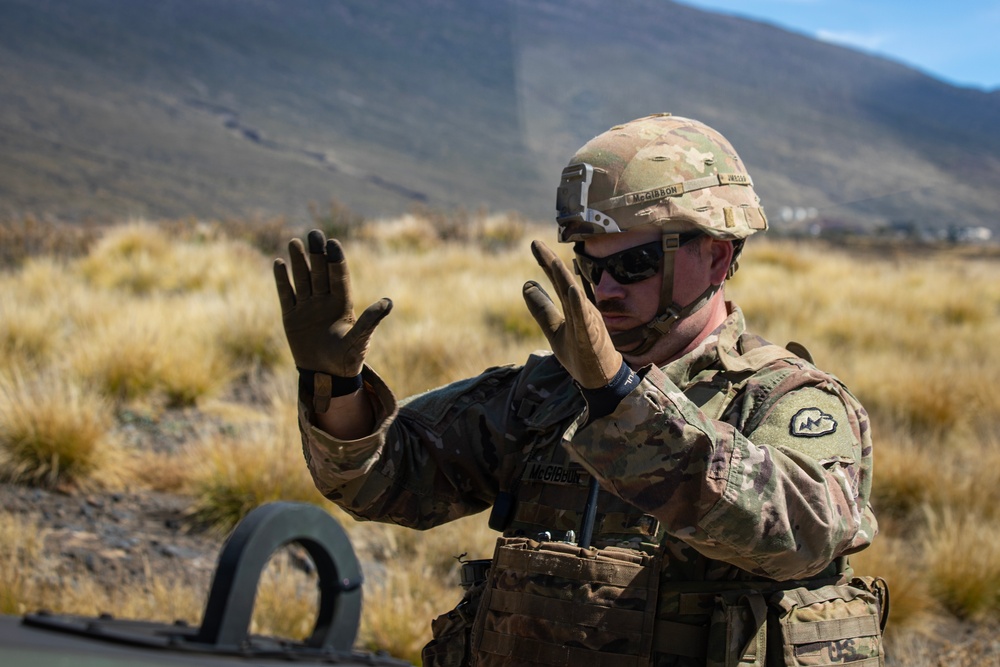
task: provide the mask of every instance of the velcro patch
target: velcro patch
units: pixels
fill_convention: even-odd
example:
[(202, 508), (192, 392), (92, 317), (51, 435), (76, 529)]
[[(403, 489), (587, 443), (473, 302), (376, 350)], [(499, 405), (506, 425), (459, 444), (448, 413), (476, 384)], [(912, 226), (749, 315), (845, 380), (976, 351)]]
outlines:
[(838, 425), (835, 419), (830, 415), (815, 407), (801, 409), (792, 416), (789, 425), (789, 431), (791, 435), (799, 437), (819, 437), (836, 432)]

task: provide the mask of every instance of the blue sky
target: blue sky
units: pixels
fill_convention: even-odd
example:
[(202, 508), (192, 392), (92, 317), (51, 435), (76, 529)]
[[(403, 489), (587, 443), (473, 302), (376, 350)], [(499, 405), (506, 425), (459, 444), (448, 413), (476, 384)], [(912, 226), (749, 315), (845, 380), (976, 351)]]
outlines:
[(1000, 0), (677, 0), (683, 4), (767, 22), (816, 38), (891, 58), (953, 84), (990, 90), (1000, 88)]

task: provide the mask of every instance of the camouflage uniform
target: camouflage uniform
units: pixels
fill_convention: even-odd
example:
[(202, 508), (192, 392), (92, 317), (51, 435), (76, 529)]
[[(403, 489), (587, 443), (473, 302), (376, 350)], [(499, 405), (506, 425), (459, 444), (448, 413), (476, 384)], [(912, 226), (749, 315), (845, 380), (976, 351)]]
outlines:
[[(623, 545), (663, 554), (658, 617), (702, 624), (707, 611), (684, 595), (705, 582), (795, 580), (836, 574), (838, 557), (866, 548), (878, 529), (868, 504), (873, 460), (868, 418), (861, 405), (836, 378), (746, 332), (741, 311), (730, 303), (728, 319), (696, 349), (666, 366), (640, 369), (641, 382), (612, 413), (588, 423), (587, 407), (574, 383), (551, 354), (536, 353), (522, 366), (504, 366), (400, 402), (370, 368), (363, 373), (377, 411), (375, 433), (355, 441), (340, 441), (311, 425), (308, 404), (299, 404), (304, 453), (318, 489), (354, 516), (424, 529), (489, 508), (501, 491), (517, 497), (504, 534), (534, 537), (546, 530), (557, 540), (568, 530), (578, 530), (590, 474), (597, 475), (601, 484), (593, 546)], [(655, 664), (705, 664), (704, 659), (659, 655)]]
[[(587, 301), (582, 300), (569, 270), (541, 243), (531, 248), (558, 295), (560, 309), (536, 282), (524, 284), (525, 301), (555, 353), (534, 353), (523, 366), (502, 366), (401, 402), (363, 361), (371, 331), (392, 305), (385, 299), (367, 308), (355, 325), (340, 245), (310, 235), (310, 264), (301, 245), (290, 246), (296, 290), (281, 267), (276, 274), (289, 342), (312, 398), (299, 405), (304, 451), (316, 485), (323, 494), (357, 517), (424, 529), (493, 507), (489, 524), (502, 530), (486, 582), (472, 587), (458, 608), (433, 621), (435, 639), (424, 651), (425, 662), (434, 665), (587, 664), (591, 667), (658, 665), (721, 667), (840, 664), (875, 667), (883, 663), (884, 592), (868, 578), (852, 578), (844, 556), (868, 546), (878, 530), (869, 506), (872, 449), (867, 414), (843, 384), (805, 359), (746, 332), (741, 310), (727, 303), (727, 318), (690, 353), (661, 367), (629, 368), (623, 358), (648, 359), (676, 325), (719, 299), (718, 266), (698, 297), (678, 303), (674, 288), (677, 252), (689, 240), (704, 235), (728, 243), (730, 277), (746, 238), (768, 226), (743, 161), (720, 133), (698, 121), (658, 114), (611, 128), (585, 144), (563, 169), (556, 204), (560, 241), (575, 243), (575, 263)], [(659, 302), (652, 319), (625, 331), (607, 331), (597, 307), (604, 272), (621, 287), (659, 276)], [(322, 411), (332, 396), (356, 391), (363, 380), (375, 410), (375, 431), (355, 441), (341, 441), (312, 426), (311, 405)], [(599, 258), (586, 254), (591, 238), (634, 231), (645, 242)], [(592, 542), (576, 545), (567, 533), (579, 530), (593, 480), (599, 482)]]

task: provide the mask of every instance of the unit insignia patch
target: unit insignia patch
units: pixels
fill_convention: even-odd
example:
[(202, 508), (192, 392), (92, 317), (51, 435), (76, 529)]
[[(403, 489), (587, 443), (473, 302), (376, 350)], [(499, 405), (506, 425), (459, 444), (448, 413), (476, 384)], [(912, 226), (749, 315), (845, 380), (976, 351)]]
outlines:
[(803, 408), (792, 416), (789, 426), (790, 435), (801, 437), (818, 437), (834, 433), (838, 426), (836, 420), (830, 415), (817, 408)]

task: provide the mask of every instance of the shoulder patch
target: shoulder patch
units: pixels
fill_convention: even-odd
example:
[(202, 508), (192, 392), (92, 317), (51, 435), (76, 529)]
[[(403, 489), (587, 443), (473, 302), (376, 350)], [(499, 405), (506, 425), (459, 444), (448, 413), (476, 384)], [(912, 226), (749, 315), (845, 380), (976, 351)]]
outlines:
[(817, 437), (827, 435), (836, 432), (838, 425), (835, 419), (830, 415), (815, 407), (801, 409), (792, 416), (789, 425), (790, 434), (797, 437)]

